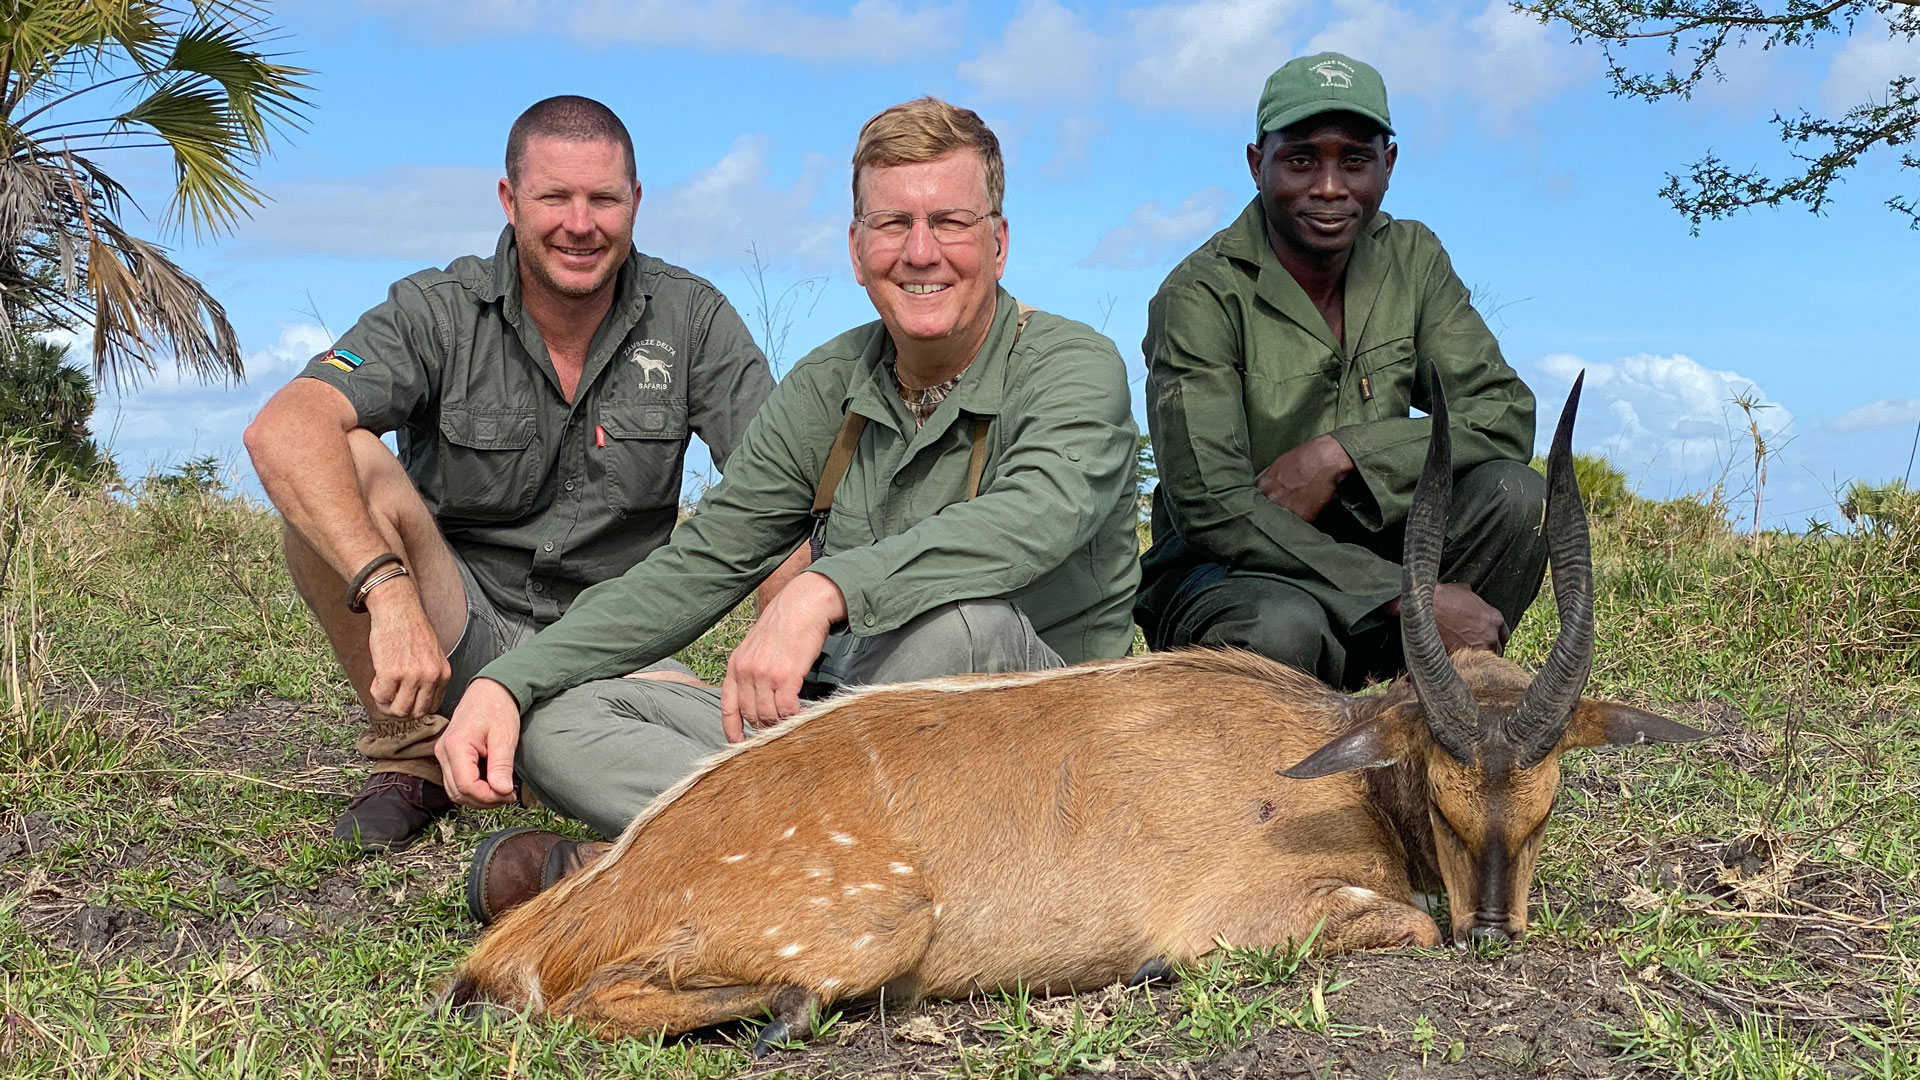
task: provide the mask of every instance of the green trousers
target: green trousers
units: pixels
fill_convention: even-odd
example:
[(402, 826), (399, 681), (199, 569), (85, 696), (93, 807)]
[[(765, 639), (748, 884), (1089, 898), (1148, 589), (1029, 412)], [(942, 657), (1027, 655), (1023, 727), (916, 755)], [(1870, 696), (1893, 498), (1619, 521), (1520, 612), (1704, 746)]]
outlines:
[[(1403, 670), (1398, 621), (1383, 609), (1344, 629), (1334, 624), (1319, 600), (1281, 576), (1209, 564), (1189, 572), (1156, 617), (1136, 608), (1149, 644), (1156, 649), (1190, 646), (1241, 647), (1308, 671), (1330, 685), (1351, 690)], [(1502, 460), (1481, 464), (1456, 476), (1441, 559), (1440, 581), (1466, 583), (1514, 628), (1539, 590), (1548, 555), (1542, 528), (1546, 490), (1544, 479), (1524, 463)], [(1335, 505), (1315, 523), (1336, 539), (1358, 544), (1398, 563), (1405, 535), (1401, 522), (1379, 531), (1366, 530)]]
[[(719, 687), (616, 677), (583, 684), (533, 708), (525, 717), (516, 762), (519, 783), (542, 805), (582, 821), (607, 838), (615, 837), (653, 798), (688, 774), (705, 758), (728, 745), (722, 732)], [(818, 687), (884, 684), (973, 672), (990, 673), (1062, 667), (1062, 659), (1038, 637), (1026, 616), (1008, 600), (958, 601), (927, 611), (894, 632), (864, 637), (834, 635), (808, 683)]]

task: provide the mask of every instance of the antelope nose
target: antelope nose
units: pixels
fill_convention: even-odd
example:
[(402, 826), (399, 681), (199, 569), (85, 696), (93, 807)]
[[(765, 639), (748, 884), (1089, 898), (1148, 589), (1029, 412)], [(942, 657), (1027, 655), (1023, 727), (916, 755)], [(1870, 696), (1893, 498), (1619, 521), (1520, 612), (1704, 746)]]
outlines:
[(1497, 943), (1508, 943), (1513, 939), (1504, 926), (1494, 925), (1479, 925), (1471, 928), (1468, 932), (1469, 939), (1476, 944)]

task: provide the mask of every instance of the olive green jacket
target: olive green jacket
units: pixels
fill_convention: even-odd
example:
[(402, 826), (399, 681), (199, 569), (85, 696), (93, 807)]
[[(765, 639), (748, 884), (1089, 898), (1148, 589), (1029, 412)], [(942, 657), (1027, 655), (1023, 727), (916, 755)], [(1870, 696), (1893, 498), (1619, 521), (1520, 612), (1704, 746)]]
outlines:
[[(955, 600), (997, 597), (1016, 602), (1044, 641), (1069, 662), (1124, 655), (1131, 649), (1131, 604), (1138, 577), (1132, 489), (1137, 430), (1131, 415), (1124, 365), (1111, 342), (1083, 324), (1037, 311), (1016, 339), (1017, 303), (1002, 289), (990, 335), (954, 390), (919, 430), (892, 382), (892, 339), (878, 321), (845, 333), (799, 360), (754, 420), (722, 479), (664, 547), (620, 578), (587, 591), (563, 619), (481, 671), (511, 689), (523, 709), (584, 681), (626, 673), (684, 648), (729, 611), (810, 534), (810, 506), (832, 443), (850, 409), (869, 420), (837, 494), (825, 533), (825, 556), (811, 568), (835, 582), (846, 598), (849, 632), (862, 637), (894, 630), (927, 610)], [(975, 416), (990, 418), (979, 495), (965, 498)]]
[(566, 401), (538, 330), (522, 308), (513, 230), (507, 227), (492, 258), (462, 257), (442, 270), (422, 270), (392, 285), (387, 301), (372, 309), (301, 373), (337, 387), (355, 407), (359, 425), (377, 433), (396, 432), (399, 457), (442, 531), (495, 606), (544, 623), (557, 619), (581, 590), (624, 572), (667, 540), (677, 520), (685, 449), (690, 433), (698, 433), (722, 468), (773, 384), (765, 359), (732, 306), (710, 283), (686, 271), (635, 250), (617, 273), (615, 299), (594, 337), (572, 402)]
[(1160, 481), (1154, 496), (1154, 546), (1143, 559), (1143, 622), (1195, 567), (1205, 562), (1284, 578), (1317, 596), (1340, 628), (1348, 630), (1400, 593), (1401, 566), (1356, 544), (1341, 543), (1266, 499), (1254, 485), (1255, 477), (1278, 456), (1316, 436), (1331, 433), (1351, 457), (1356, 470), (1335, 497), (1360, 526), (1377, 531), (1403, 522), (1423, 462), (1431, 421), (1409, 413), (1427, 407), (1430, 369), (1439, 370), (1451, 412), (1455, 471), (1495, 459), (1529, 460), (1534, 432), (1534, 396), (1505, 361), (1438, 240), (1426, 226), (1378, 214), (1355, 245), (1345, 280), (1345, 346), (1268, 245), (1263, 208), (1256, 197), (1241, 215), (1173, 270), (1151, 302), (1143, 349), (1148, 368), (1147, 411)]

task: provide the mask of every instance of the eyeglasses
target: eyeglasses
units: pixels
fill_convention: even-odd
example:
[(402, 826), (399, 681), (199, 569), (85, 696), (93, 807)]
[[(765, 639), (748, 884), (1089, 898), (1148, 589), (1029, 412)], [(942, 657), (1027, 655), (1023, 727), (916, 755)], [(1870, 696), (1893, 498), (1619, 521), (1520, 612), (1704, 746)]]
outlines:
[(973, 227), (983, 220), (999, 216), (998, 212), (983, 214), (962, 208), (950, 208), (931, 212), (923, 217), (899, 210), (877, 211), (853, 218), (855, 222), (872, 232), (879, 240), (892, 243), (904, 241), (911, 231), (915, 222), (924, 219), (937, 241), (945, 244), (956, 243), (968, 238)]

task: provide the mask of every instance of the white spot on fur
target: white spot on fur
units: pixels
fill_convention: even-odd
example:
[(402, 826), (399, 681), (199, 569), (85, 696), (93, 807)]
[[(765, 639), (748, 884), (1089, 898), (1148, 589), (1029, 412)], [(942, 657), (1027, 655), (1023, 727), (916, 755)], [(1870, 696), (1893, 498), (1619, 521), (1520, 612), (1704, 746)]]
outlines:
[(745, 853), (739, 853), (724, 857), (721, 861), (728, 864), (737, 863), (743, 860), (747, 857)]
[(869, 882), (865, 882), (856, 887), (862, 890), (873, 891), (882, 891), (885, 887), (879, 883)]
[(913, 866), (898, 862), (889, 863), (891, 872), (897, 874), (909, 874), (914, 872)]
[(1354, 900), (1365, 901), (1376, 899), (1379, 895), (1371, 889), (1355, 886), (1347, 886), (1338, 891)]
[(933, 909), (933, 917), (938, 918), (942, 915), (944, 908), (944, 904), (936, 903)]
[(520, 977), (523, 987), (523, 996), (528, 1008), (536, 1012), (545, 1010), (544, 996), (538, 974), (537, 962), (530, 960), (523, 966)]
[(683, 901), (687, 902), (691, 902), (693, 898), (693, 893), (691, 889), (686, 889), (683, 894)]
[(836, 978), (827, 978), (822, 980), (819, 985), (820, 989), (825, 990), (832, 990), (837, 988), (842, 985), (842, 981)]
[(779, 932), (783, 927), (779, 925), (771, 926), (763, 930), (763, 936), (773, 936)]
[(811, 879), (816, 879), (824, 875), (825, 871), (819, 868), (815, 867), (809, 868), (805, 871), (805, 876)]
[(787, 945), (778, 950), (778, 955), (782, 957), (792, 957), (799, 954), (804, 949), (798, 942)]
[(796, 827), (790, 826), (782, 833), (781, 840), (790, 839), (795, 835)]
[(873, 934), (863, 934), (853, 942), (853, 948), (861, 949), (866, 947), (873, 941)]
[(814, 905), (826, 905), (831, 903), (830, 897), (824, 896), (812, 897), (809, 902)]
[(832, 832), (828, 836), (833, 842), (844, 845), (851, 846), (858, 842), (850, 835), (840, 832)]

